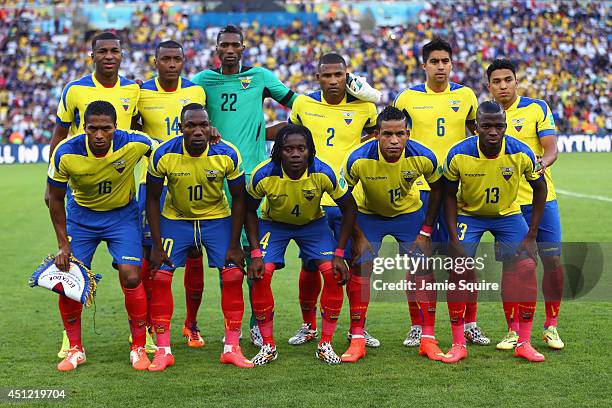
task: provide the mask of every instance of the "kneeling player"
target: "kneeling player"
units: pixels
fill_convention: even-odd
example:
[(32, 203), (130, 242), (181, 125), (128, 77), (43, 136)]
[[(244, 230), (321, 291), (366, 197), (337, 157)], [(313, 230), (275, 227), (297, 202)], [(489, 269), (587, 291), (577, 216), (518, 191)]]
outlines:
[[(484, 232), (488, 231), (492, 233), (499, 249), (498, 258), (503, 262), (502, 279), (502, 299), (504, 303), (517, 301), (519, 314), (519, 342), (514, 352), (515, 356), (532, 361), (544, 361), (544, 356), (536, 351), (530, 344), (531, 326), (537, 298), (536, 265), (536, 236), (544, 208), (547, 191), (545, 179), (536, 173), (536, 159), (532, 150), (525, 143), (504, 134), (507, 126), (504, 109), (498, 102), (488, 101), (480, 105), (477, 112), (477, 136), (471, 137), (452, 147), (446, 160), (444, 197), (445, 211), (449, 233), (450, 248), (456, 257), (475, 257), (477, 247)], [(449, 281), (456, 284), (457, 289), (448, 291), (448, 305), (454, 344), (442, 361), (452, 364), (468, 356), (463, 331), (464, 325), (465, 305), (468, 295), (460, 289), (461, 273), (452, 270)], [(530, 227), (523, 217), (517, 199), (519, 184), (523, 175), (533, 189), (533, 209)], [(461, 185), (461, 193), (457, 196), (459, 181)]]
[[(170, 348), (170, 322), (173, 311), (173, 301), (171, 287), (173, 273), (176, 268), (184, 266), (188, 252), (194, 248), (201, 252), (202, 245), (206, 250), (209, 266), (219, 268), (222, 284), (222, 305), (225, 321), (225, 345), (220, 362), (250, 369), (254, 365), (243, 356), (239, 344), (239, 337), (244, 306), (242, 292), (243, 273), (242, 269), (243, 255), (239, 242), (240, 233), (244, 220), (244, 174), (239, 153), (232, 145), (223, 141), (215, 145), (209, 145), (210, 127), (207, 113), (202, 105), (193, 103), (182, 108), (180, 128), (184, 135), (166, 141), (156, 149), (150, 161), (147, 183), (147, 212), (153, 244), (151, 261), (153, 281), (151, 300), (151, 320), (156, 334), (157, 350), (149, 371), (162, 371), (175, 363)], [(232, 197), (231, 213), (223, 188), (223, 181), (227, 179)], [(164, 180), (167, 180), (168, 193), (161, 214), (159, 209)]]
[[(348, 276), (348, 269), (343, 257), (344, 249), (356, 219), (356, 206), (353, 197), (347, 190), (344, 180), (338, 179), (331, 167), (315, 157), (315, 146), (310, 131), (303, 126), (288, 125), (279, 131), (276, 137), (271, 160), (261, 163), (255, 170), (249, 183), (246, 221), (247, 233), (252, 250), (252, 262), (248, 270), (249, 276), (253, 278), (252, 304), (263, 339), (264, 345), (252, 361), (257, 365), (265, 365), (278, 357), (273, 335), (274, 298), (270, 287), (274, 269), (285, 267), (284, 254), (291, 238), (296, 242), (306, 262), (314, 262), (322, 275), (324, 284), (321, 300), (322, 324), (322, 336), (316, 352), (317, 357), (328, 364), (338, 364), (342, 362), (333, 349), (331, 343), (343, 302), (342, 285), (346, 283)], [(323, 193), (327, 193), (339, 206), (343, 216), (338, 242), (334, 252), (334, 240), (320, 203)], [(262, 199), (261, 220), (257, 218), (256, 211)]]
[[(70, 253), (89, 267), (98, 244), (105, 240), (116, 265), (124, 294), (130, 329), (133, 340), (130, 353), (130, 361), (136, 370), (146, 370), (150, 363), (145, 351), (145, 342), (147, 307), (145, 291), (141, 283), (140, 272), (141, 259), (139, 211), (134, 197), (135, 189), (133, 174), (134, 168), (142, 157), (150, 155), (154, 142), (143, 133), (116, 130), (117, 115), (113, 105), (105, 101), (94, 101), (87, 106), (84, 115), (84, 133), (60, 143), (51, 158), (48, 172), (49, 202), (50, 213), (60, 249), (55, 262), (59, 270), (68, 271)], [(70, 346), (64, 359), (57, 365), (60, 372), (73, 370), (86, 359), (81, 340), (81, 320), (82, 304), (60, 294), (59, 307)], [(64, 201), (69, 183), (73, 196), (65, 208)]]
[[(415, 141), (410, 140), (405, 116), (398, 108), (387, 107), (378, 115), (377, 122), (376, 138), (359, 146), (349, 154), (342, 171), (350, 187), (354, 187), (360, 182), (364, 193), (356, 195), (359, 212), (358, 223), (365, 236), (374, 248), (375, 257), (386, 235), (392, 235), (405, 253), (409, 252), (411, 243), (420, 256), (431, 254), (431, 234), (438, 210), (441, 196), (441, 187), (436, 157), (430, 149)], [(354, 362), (365, 356), (364, 326), (370, 297), (370, 281), (373, 257), (363, 256), (355, 261), (347, 291), (350, 305), (350, 328), (352, 337), (350, 347), (342, 356), (342, 361)], [(437, 344), (434, 335), (436, 292), (418, 290), (416, 297), (424, 320), (423, 333), (420, 345), (420, 354), (426, 355), (433, 360), (441, 360), (443, 355)], [(423, 215), (422, 204), (418, 191), (412, 185), (422, 174), (431, 187), (427, 216)], [(428, 270), (408, 271), (417, 274), (417, 289), (425, 282), (433, 282), (433, 272)]]

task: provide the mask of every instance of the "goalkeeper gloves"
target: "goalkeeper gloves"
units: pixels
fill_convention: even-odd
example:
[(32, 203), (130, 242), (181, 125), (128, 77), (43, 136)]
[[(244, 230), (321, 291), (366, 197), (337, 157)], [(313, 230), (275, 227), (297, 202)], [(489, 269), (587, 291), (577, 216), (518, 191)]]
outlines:
[(378, 103), (381, 97), (381, 92), (373, 88), (369, 85), (364, 77), (357, 76), (351, 73), (348, 73), (347, 78), (346, 89), (348, 93), (357, 98), (363, 101)]

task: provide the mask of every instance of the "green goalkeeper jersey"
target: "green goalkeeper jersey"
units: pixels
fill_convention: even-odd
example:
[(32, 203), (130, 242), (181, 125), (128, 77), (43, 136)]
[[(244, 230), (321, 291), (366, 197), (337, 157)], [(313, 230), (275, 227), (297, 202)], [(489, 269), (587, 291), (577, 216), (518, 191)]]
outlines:
[(297, 95), (282, 83), (270, 70), (260, 67), (248, 67), (242, 66), (237, 74), (225, 75), (221, 73), (221, 69), (205, 70), (195, 75), (191, 80), (204, 88), (207, 96), (206, 103), (211, 124), (219, 130), (221, 137), (236, 146), (242, 156), (245, 173), (249, 175), (258, 164), (266, 159), (265, 140), (265, 122), (263, 110), (263, 100), (267, 97), (271, 97), (282, 105), (290, 108)]

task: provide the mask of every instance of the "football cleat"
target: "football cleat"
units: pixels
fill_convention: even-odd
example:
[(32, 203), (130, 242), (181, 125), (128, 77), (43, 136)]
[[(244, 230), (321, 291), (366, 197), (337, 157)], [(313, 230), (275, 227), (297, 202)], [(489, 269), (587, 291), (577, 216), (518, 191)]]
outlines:
[(541, 362), (545, 361), (545, 357), (531, 346), (530, 342), (525, 342), (518, 344), (514, 350), (514, 356), (527, 359), (528, 361), (535, 362)]
[(195, 325), (190, 327), (184, 326), (182, 332), (183, 337), (187, 338), (187, 342), (188, 346), (194, 348), (203, 347), (205, 344), (205, 342), (200, 334), (200, 329)]
[[(367, 330), (364, 330), (365, 343), (365, 347), (376, 348), (380, 347), (380, 341), (372, 336)], [(347, 340), (350, 342), (352, 338), (352, 335), (349, 331), (347, 335)]]
[(70, 348), (70, 343), (65, 330), (63, 330), (63, 333), (62, 344), (58, 353), (57, 354), (58, 358), (62, 359), (66, 358), (68, 351)]
[(441, 350), (438, 345), (438, 343), (435, 339), (427, 337), (422, 337), (420, 342), (419, 351), (419, 355), (425, 355), (431, 360), (437, 361), (441, 361), (445, 355)]
[(341, 357), (341, 362), (355, 362), (362, 358), (366, 356), (366, 341), (364, 337), (353, 336), (350, 342), (350, 346), (346, 351)]
[(484, 335), (480, 327), (476, 326), (468, 329), (464, 331), (464, 335), (466, 340), (473, 344), (482, 345), (490, 345), (490, 339)]
[(549, 348), (559, 350), (564, 348), (564, 343), (561, 339), (555, 326), (550, 326), (543, 331), (543, 341), (547, 344)]
[(304, 343), (309, 342), (318, 337), (318, 329), (311, 329), (311, 323), (303, 323), (299, 330), (297, 331), (295, 335), (288, 340), (289, 345), (299, 345)]
[(130, 353), (130, 362), (135, 370), (143, 371), (148, 369), (151, 363), (148, 357), (146, 352), (145, 347), (137, 346), (132, 346)]
[(332, 365), (341, 364), (341, 359), (335, 352), (330, 342), (323, 342), (319, 344), (315, 354), (320, 360), (328, 364)]
[(220, 359), (221, 364), (232, 364), (240, 368), (254, 368), (254, 363), (246, 358), (243, 354), (240, 347), (236, 345), (232, 347), (232, 352), (226, 352), (221, 354)]
[(468, 357), (467, 349), (465, 344), (453, 344), (449, 352), (444, 355), (441, 361), (445, 363), (455, 363), (459, 361)]
[(74, 346), (66, 351), (66, 355), (64, 359), (57, 365), (57, 369), (62, 372), (71, 371), (77, 368), (77, 366), (85, 362), (86, 358), (85, 353), (82, 347), (78, 346)]
[(173, 366), (175, 362), (174, 358), (172, 354), (168, 354), (162, 349), (158, 349), (155, 354), (152, 362), (148, 367), (148, 371), (164, 371), (168, 366)]
[(518, 335), (515, 331), (511, 330), (509, 330), (505, 337), (495, 346), (499, 350), (511, 350), (515, 348), (518, 342)]
[(411, 326), (410, 330), (407, 334), (407, 336), (403, 343), (404, 346), (409, 347), (415, 347), (420, 345), (420, 341), (422, 333), (422, 329), (421, 326)]
[(252, 363), (259, 366), (267, 364), (277, 359), (277, 352), (276, 347), (270, 344), (266, 344), (261, 347), (259, 352), (251, 359)]
[(250, 337), (251, 341), (255, 346), (262, 347), (263, 345), (263, 338), (257, 325), (254, 326), (250, 328)]

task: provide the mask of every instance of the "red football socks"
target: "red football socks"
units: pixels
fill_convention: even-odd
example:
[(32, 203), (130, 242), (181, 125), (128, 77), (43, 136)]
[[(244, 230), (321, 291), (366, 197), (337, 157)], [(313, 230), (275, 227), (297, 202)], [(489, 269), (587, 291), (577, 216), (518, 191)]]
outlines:
[(317, 302), (322, 286), (320, 273), (317, 271), (308, 271), (303, 268), (300, 270), (299, 281), (299, 300), (304, 323), (308, 323), (314, 331), (317, 327), (317, 322), (316, 309)]
[(244, 275), (240, 269), (236, 267), (226, 268), (221, 271), (222, 286), (221, 301), (225, 325), (225, 345), (239, 345), (239, 339), (244, 309), (242, 286)]
[(560, 307), (564, 284), (564, 273), (563, 266), (560, 265), (556, 267), (550, 268), (544, 267), (544, 272), (542, 282), (542, 286), (545, 302), (545, 308), (546, 316), (544, 326), (546, 329), (550, 326), (557, 326), (558, 322), (558, 315)]
[(82, 304), (63, 295), (59, 295), (59, 308), (65, 331), (69, 340), (71, 348), (77, 346), (82, 347), (81, 332), (81, 322)]
[(153, 287), (151, 303), (151, 316), (152, 322), (156, 335), (156, 343), (158, 347), (170, 347), (170, 323), (173, 312), (173, 299), (171, 287), (173, 274), (169, 271), (157, 270), (153, 282)]
[(334, 276), (334, 270), (330, 261), (326, 261), (319, 265), (319, 270), (323, 277), (324, 284), (321, 299), (322, 328), (321, 343), (326, 342), (330, 343), (337, 326), (337, 322), (342, 306), (344, 295), (343, 290)]
[(125, 306), (128, 316), (130, 329), (132, 336), (132, 346), (145, 346), (146, 339), (147, 307), (146, 293), (142, 282), (134, 288), (127, 288), (122, 286), (125, 298)]
[(204, 283), (203, 261), (201, 256), (197, 258), (186, 258), (184, 281), (186, 304), (186, 311), (185, 326), (191, 327), (196, 325), (197, 315), (202, 299)]
[(150, 302), (152, 290), (152, 280), (150, 274), (151, 272), (149, 260), (143, 257), (142, 259), (141, 274), (141, 280), (145, 291), (147, 302), (147, 325), (151, 326), (150, 307)]
[[(467, 295), (466, 309), (465, 314), (465, 323), (474, 323), (477, 321), (478, 291), (474, 286), (474, 289), (469, 291)], [(468, 269), (465, 273), (465, 278), (466, 282), (475, 283), (477, 282), (476, 270), (472, 269)]]
[[(422, 335), (434, 337), (434, 329), (435, 323), (437, 299), (436, 301), (437, 294), (436, 290), (422, 289), (423, 285), (432, 284), (435, 282), (433, 273), (427, 273), (425, 274), (419, 274), (415, 276), (416, 290), (416, 302), (422, 322)], [(411, 308), (410, 303), (408, 308)]]
[(273, 333), (274, 298), (271, 287), (271, 280), (276, 266), (272, 263), (266, 263), (265, 266), (264, 276), (260, 279), (253, 279), (252, 298), (252, 306), (263, 340), (263, 344), (268, 344), (275, 345)]
[(352, 335), (364, 335), (364, 329), (367, 311), (370, 299), (370, 278), (356, 275), (352, 275), (347, 285), (347, 291), (350, 308), (350, 330)]

